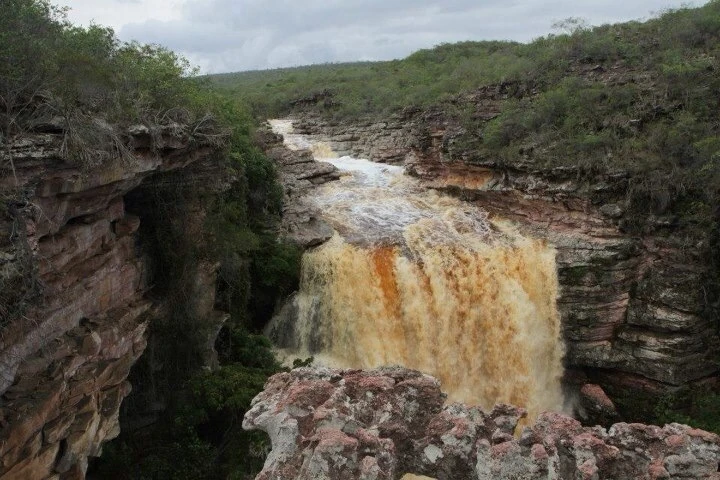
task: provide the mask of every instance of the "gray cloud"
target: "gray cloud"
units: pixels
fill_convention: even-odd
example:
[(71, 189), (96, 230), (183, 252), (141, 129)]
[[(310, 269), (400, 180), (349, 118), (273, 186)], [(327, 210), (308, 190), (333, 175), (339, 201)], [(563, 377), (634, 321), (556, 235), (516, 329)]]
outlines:
[(401, 58), (418, 49), (431, 47), (440, 43), (464, 40), (499, 39), (527, 41), (549, 33), (554, 22), (569, 17), (583, 17), (592, 25), (647, 17), (660, 10), (679, 7), (687, 1), (667, 0), (662, 5), (656, 0), (610, 0), (591, 2), (572, 0), (447, 0), (307, 0), (185, 0), (180, 9), (180, 19), (171, 21), (148, 20), (124, 25), (118, 33), (121, 38), (162, 44), (184, 55), (207, 72), (237, 71), (330, 62)]

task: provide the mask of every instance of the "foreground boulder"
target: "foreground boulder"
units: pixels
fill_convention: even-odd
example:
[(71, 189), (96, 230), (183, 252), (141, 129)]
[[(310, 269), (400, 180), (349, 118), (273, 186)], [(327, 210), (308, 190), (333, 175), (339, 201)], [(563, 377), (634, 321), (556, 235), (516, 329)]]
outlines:
[(397, 366), (365, 371), (311, 367), (272, 376), (245, 416), (243, 428), (267, 431), (272, 441), (272, 450), (258, 479), (397, 479), (408, 473), (443, 479), (677, 479), (720, 478), (720, 439), (717, 435), (678, 424), (661, 427), (639, 424), (617, 423), (607, 430), (601, 427), (587, 428), (568, 416), (556, 413), (543, 413), (532, 427), (525, 427), (515, 436), (518, 423), (526, 414), (522, 408), (499, 404), (490, 413), (460, 404), (444, 405), (445, 397), (436, 378)]

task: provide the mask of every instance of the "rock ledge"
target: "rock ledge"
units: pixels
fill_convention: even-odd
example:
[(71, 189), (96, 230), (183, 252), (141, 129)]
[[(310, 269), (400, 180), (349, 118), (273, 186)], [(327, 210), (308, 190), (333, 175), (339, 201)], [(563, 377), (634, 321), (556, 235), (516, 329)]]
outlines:
[(445, 397), (436, 378), (397, 366), (365, 371), (307, 367), (272, 376), (245, 416), (243, 428), (263, 430), (270, 435), (273, 448), (258, 479), (397, 479), (408, 473), (443, 479), (662, 479), (720, 479), (720, 436), (676, 423), (662, 427), (639, 424), (617, 423), (608, 429), (583, 427), (578, 421), (558, 413), (543, 413), (535, 424), (516, 433), (518, 422), (526, 415), (523, 409), (508, 405), (497, 405), (490, 413), (460, 404), (444, 405)]

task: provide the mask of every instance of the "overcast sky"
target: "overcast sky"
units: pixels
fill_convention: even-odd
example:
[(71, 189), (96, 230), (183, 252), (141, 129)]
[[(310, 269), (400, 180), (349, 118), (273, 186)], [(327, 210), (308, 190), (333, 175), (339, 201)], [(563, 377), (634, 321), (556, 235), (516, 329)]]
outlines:
[(645, 19), (668, 8), (676, 8), (686, 4), (702, 5), (706, 1), (668, 0), (184, 0), (54, 0), (57, 4), (70, 6), (69, 18), (75, 23), (87, 25), (92, 22), (112, 27), (120, 39), (161, 44), (185, 56), (205, 73), (213, 73), (303, 65), (315, 63), (402, 58), (416, 50), (447, 42), (470, 40), (504, 39), (527, 41), (553, 32), (552, 24), (567, 17), (581, 17), (593, 25), (636, 19)]

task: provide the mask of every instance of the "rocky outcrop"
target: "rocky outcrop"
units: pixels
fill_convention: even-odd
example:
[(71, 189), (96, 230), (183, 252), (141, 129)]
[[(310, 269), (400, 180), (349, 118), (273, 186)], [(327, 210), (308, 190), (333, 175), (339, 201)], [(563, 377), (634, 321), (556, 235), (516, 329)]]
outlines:
[(408, 112), (408, 115), (394, 116), (385, 121), (360, 121), (350, 124), (339, 122), (329, 123), (318, 117), (301, 117), (293, 122), (294, 131), (299, 134), (304, 134), (312, 136), (318, 141), (327, 143), (335, 153), (341, 156), (349, 155), (358, 158), (364, 158), (383, 163), (396, 164), (402, 164), (406, 157), (407, 153), (420, 147), (419, 139), (414, 135), (408, 135), (408, 124), (404, 121), (410, 119), (413, 112)]
[(255, 399), (243, 422), (243, 428), (267, 431), (272, 441), (272, 450), (258, 479), (399, 479), (405, 474), (423, 475), (438, 479), (596, 479), (600, 478), (635, 479), (683, 479), (720, 478), (720, 439), (717, 435), (678, 424), (661, 427), (638, 424), (617, 423), (608, 429), (582, 427), (578, 421), (558, 413), (543, 413), (533, 426), (517, 427), (525, 413), (523, 409), (499, 404), (490, 413), (460, 404), (444, 405), (445, 398), (436, 379), (418, 372), (398, 367), (387, 367), (371, 371), (302, 368), (273, 376)]
[[(600, 384), (624, 412), (630, 415), (648, 411), (646, 400), (691, 384), (717, 382), (720, 343), (718, 336), (717, 285), (710, 284), (709, 234), (672, 214), (655, 215), (634, 211), (628, 200), (629, 175), (623, 172), (588, 175), (574, 167), (541, 167), (531, 162), (529, 154), (514, 162), (480, 158), (458, 140), (464, 132), (460, 124), (440, 111), (409, 111), (381, 122), (337, 123), (310, 116), (297, 119), (297, 130), (329, 143), (342, 154), (349, 153), (379, 161), (400, 162), (427, 187), (447, 191), (490, 212), (494, 217), (511, 220), (527, 235), (544, 238), (556, 247), (561, 293), (558, 303), (567, 350), (565, 361), (571, 382), (577, 380), (576, 389), (588, 382)], [(487, 89), (466, 100), (476, 103), (479, 117), (489, 119), (497, 115), (501, 92)]]
[[(33, 135), (2, 147), (2, 166), (13, 164), (14, 174), (4, 175), (0, 182), (4, 210), (0, 212), (2, 229), (0, 266), (3, 294), (0, 345), (0, 479), (84, 479), (88, 456), (99, 455), (103, 442), (118, 435), (118, 407), (131, 388), (127, 380), (130, 369), (145, 348), (147, 323), (158, 315), (161, 305), (148, 299), (147, 268), (138, 245), (137, 231), (143, 220), (143, 211), (127, 212), (125, 196), (144, 182), (161, 181), (164, 173), (202, 164), (217, 148), (192, 137), (185, 128), (176, 124), (151, 129), (142, 125), (121, 133), (131, 146), (131, 156), (87, 169), (66, 161), (61, 153), (63, 134)], [(224, 178), (216, 173), (203, 179), (205, 188), (222, 190)], [(198, 277), (198, 292), (214, 291), (214, 275)]]
[(278, 135), (267, 129), (260, 129), (255, 136), (257, 142), (277, 167), (280, 181), (283, 186), (284, 197), (282, 219), (282, 228), (286, 236), (299, 245), (305, 248), (320, 244), (329, 239), (333, 234), (333, 228), (323, 220), (319, 211), (305, 201), (303, 197), (315, 186), (340, 178), (337, 168), (330, 163), (315, 161), (310, 150), (290, 150), (284, 146), (282, 136)]

